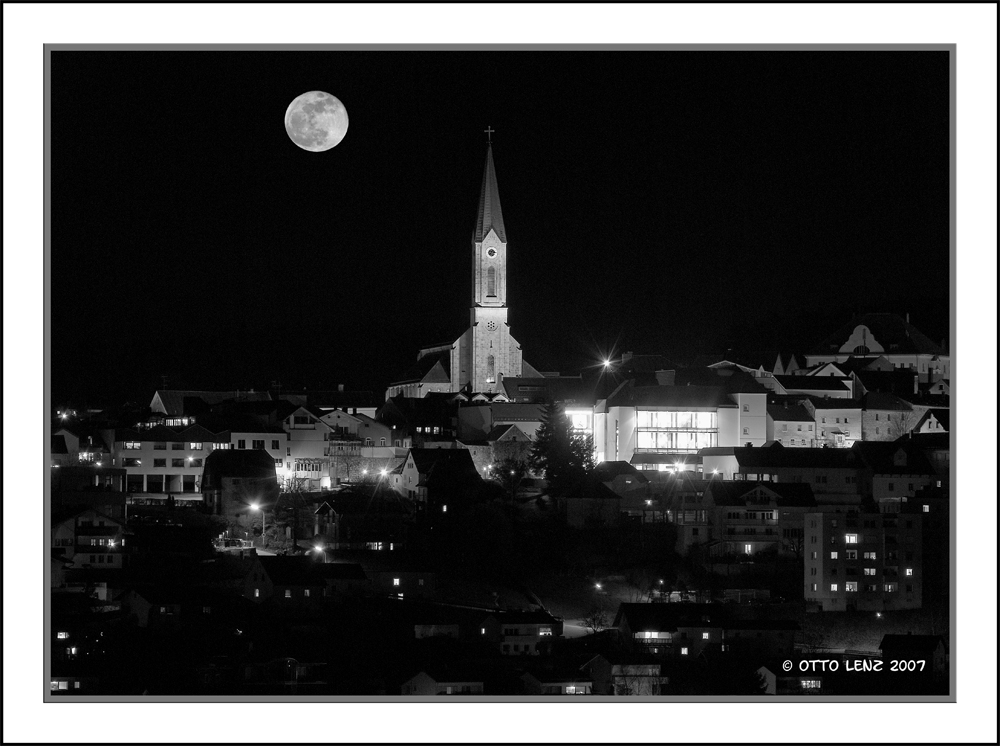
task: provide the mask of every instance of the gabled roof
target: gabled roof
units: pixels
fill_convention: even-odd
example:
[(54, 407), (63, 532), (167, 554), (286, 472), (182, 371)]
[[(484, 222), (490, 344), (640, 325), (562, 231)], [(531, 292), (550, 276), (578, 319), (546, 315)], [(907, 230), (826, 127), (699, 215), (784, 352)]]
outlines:
[(483, 619), (493, 617), (503, 624), (554, 624), (558, 621), (550, 613), (540, 610), (503, 610), (490, 612), (484, 615)]
[(502, 424), (494, 427), (487, 435), (485, 439), (488, 442), (495, 442), (503, 440), (512, 441), (530, 442), (531, 438), (526, 435), (516, 424)]
[(502, 381), (502, 386), (507, 397), (513, 402), (541, 402), (549, 400), (584, 406), (592, 406), (596, 399), (594, 383), (579, 376), (564, 376), (522, 377), (505, 376)]
[(895, 441), (857, 441), (851, 449), (856, 451), (867, 466), (877, 474), (935, 474), (934, 469), (923, 450), (909, 438), (902, 438)]
[(927, 421), (933, 416), (941, 425), (943, 430), (947, 431), (950, 430), (950, 410), (947, 408), (932, 408), (927, 410), (913, 429), (918, 431), (923, 425)]
[(409, 452), (419, 473), (427, 476), (428, 480), (432, 477), (439, 477), (443, 479), (450, 475), (463, 474), (469, 476), (474, 474), (479, 478), (478, 472), (469, 451), (463, 448), (411, 448)]
[(276, 480), (275, 463), (273, 457), (265, 450), (251, 449), (226, 449), (212, 451), (205, 460), (203, 476), (203, 489), (218, 487), (217, 480), (223, 478), (272, 479)]
[(713, 627), (723, 627), (729, 616), (726, 609), (721, 604), (653, 603), (621, 603), (612, 626), (618, 627), (623, 619), (627, 621), (629, 629), (633, 632), (648, 631), (672, 631), (680, 627), (700, 626)]
[(811, 486), (806, 483), (786, 483), (774, 482), (762, 483), (739, 481), (712, 480), (706, 488), (706, 492), (710, 492), (713, 500), (717, 506), (742, 506), (754, 503), (754, 497), (759, 495), (768, 499), (773, 492), (776, 505), (780, 507), (815, 507), (816, 503)]
[(389, 385), (395, 385), (414, 382), (436, 382), (441, 383), (450, 382), (450, 348), (423, 355), (415, 365), (407, 370), (402, 379)]
[[(900, 315), (889, 313), (869, 313), (857, 317), (836, 331), (809, 352), (813, 355), (826, 355), (838, 353), (851, 341), (857, 341), (859, 345), (865, 344), (873, 352), (880, 352), (879, 347), (887, 354), (926, 354), (947, 355), (946, 351), (909, 323)], [(856, 334), (860, 327), (864, 327), (868, 331)], [(844, 351), (854, 352), (853, 348)]]
[(492, 147), (488, 146), (483, 178), (473, 237), (474, 242), (482, 242), (492, 227), (501, 242), (507, 243), (506, 233), (501, 209), (498, 186), (492, 154)]

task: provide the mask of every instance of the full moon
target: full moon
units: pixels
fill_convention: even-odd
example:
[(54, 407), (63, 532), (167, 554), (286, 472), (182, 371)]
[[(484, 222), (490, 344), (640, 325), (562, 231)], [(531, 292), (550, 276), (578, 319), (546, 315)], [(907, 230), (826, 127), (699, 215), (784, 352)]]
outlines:
[(285, 116), (285, 125), (288, 136), (299, 147), (307, 151), (318, 152), (329, 150), (339, 144), (346, 134), (348, 127), (348, 113), (340, 100), (328, 93), (320, 91), (310, 91), (295, 98), (287, 108)]

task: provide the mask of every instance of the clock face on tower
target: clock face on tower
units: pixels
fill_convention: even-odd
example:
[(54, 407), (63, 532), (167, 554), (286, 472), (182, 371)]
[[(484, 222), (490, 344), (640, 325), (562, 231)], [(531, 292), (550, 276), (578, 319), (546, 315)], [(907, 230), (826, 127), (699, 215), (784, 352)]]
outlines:
[(487, 322), (486, 327), (488, 331), (494, 331), (497, 329), (497, 325), (495, 321), (491, 320)]
[(497, 252), (494, 248), (490, 248), (487, 252), (488, 256), (492, 258), (495, 257)]

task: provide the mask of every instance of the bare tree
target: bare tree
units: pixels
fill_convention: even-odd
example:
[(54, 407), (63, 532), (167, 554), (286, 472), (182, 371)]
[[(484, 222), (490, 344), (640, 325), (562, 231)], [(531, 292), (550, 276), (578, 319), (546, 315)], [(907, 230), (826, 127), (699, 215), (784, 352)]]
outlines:
[(919, 419), (911, 409), (910, 411), (900, 411), (887, 416), (888, 425), (887, 431), (892, 439), (897, 439), (908, 435), (915, 427)]
[(608, 614), (605, 606), (602, 602), (593, 606), (588, 613), (582, 620), (582, 625), (593, 633), (600, 632), (608, 627)]

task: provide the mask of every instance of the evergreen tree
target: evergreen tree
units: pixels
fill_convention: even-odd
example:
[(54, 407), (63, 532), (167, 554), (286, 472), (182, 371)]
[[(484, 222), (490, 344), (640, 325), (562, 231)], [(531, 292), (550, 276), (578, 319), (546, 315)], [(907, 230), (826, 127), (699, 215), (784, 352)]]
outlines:
[(569, 420), (562, 405), (555, 402), (548, 402), (545, 406), (541, 422), (531, 454), (529, 463), (534, 470), (543, 471), (548, 482), (550, 493), (561, 494), (582, 483), (594, 469), (593, 442), (591, 436), (574, 436), (571, 430)]

